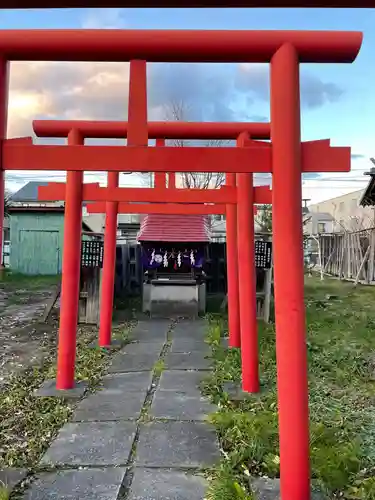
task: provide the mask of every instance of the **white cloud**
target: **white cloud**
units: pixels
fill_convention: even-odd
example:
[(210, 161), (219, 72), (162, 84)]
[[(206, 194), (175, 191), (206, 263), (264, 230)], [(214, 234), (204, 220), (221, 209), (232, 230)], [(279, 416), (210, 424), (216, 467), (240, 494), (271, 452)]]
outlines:
[(129, 63), (84, 63), (50, 62), (37, 63), (33, 62), (15, 62), (11, 64), (9, 106), (8, 137), (13, 137), (31, 134), (31, 121), (36, 118), (87, 119), (126, 119), (127, 113), (129, 74)]
[[(126, 120), (127, 116), (129, 73), (129, 63), (83, 63), (57, 62), (15, 62), (11, 64), (8, 116), (8, 137), (15, 137), (32, 135), (32, 120), (39, 118), (55, 119), (120, 120)], [(48, 172), (13, 172), (6, 175), (8, 189), (14, 190), (18, 189), (26, 182), (30, 180), (64, 180), (64, 175), (60, 173)], [(89, 175), (91, 180), (105, 180), (105, 176)]]
[(93, 9), (89, 11), (89, 14), (84, 17), (81, 24), (83, 29), (112, 29), (125, 28), (126, 24), (123, 15), (125, 9), (117, 8), (111, 9)]

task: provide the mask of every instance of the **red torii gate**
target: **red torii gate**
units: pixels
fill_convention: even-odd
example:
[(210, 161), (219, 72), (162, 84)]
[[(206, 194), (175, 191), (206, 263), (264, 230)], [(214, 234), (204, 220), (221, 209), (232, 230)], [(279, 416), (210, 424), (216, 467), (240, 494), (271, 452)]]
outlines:
[[(207, 139), (224, 140), (237, 139), (241, 132), (246, 131), (253, 139), (270, 139), (270, 123), (255, 123), (208, 123), (176, 122), (148, 122), (148, 137), (156, 140), (156, 146), (165, 146), (165, 139), (189, 139), (202, 140)], [(229, 204), (219, 213), (226, 213), (227, 247), (228, 316), (229, 330), (229, 346), (234, 347), (241, 347), (238, 271), (237, 240), (237, 208), (235, 204)], [(127, 138), (129, 126), (128, 122), (90, 121), (34, 120), (33, 127), (35, 134), (40, 137), (67, 137), (70, 131), (74, 129), (79, 131), (84, 138)], [(108, 281), (108, 285), (102, 287), (102, 297), (108, 299), (110, 291), (113, 287), (112, 279), (113, 272), (106, 274), (106, 254), (114, 254), (114, 248), (108, 250), (106, 245), (104, 258), (103, 281)], [(108, 312), (107, 319), (101, 324), (100, 345), (107, 345), (110, 341), (111, 319)], [(208, 208), (191, 206), (189, 210), (185, 204), (183, 213), (215, 213)], [(155, 175), (155, 187), (166, 187), (166, 174), (158, 172)], [(176, 207), (159, 205), (154, 209), (161, 213), (170, 213), (178, 207), (178, 214), (182, 210), (181, 205)], [(115, 228), (107, 230), (107, 223), (106, 230), (112, 237), (107, 239), (105, 244), (115, 246)], [(226, 184), (232, 187), (236, 185), (236, 175), (229, 173), (226, 177)], [(254, 202), (260, 204), (273, 202), (264, 190), (263, 199), (259, 198)], [(170, 172), (169, 177), (168, 187), (175, 187), (175, 174)], [(106, 204), (106, 210), (107, 218), (115, 223), (110, 215)], [(136, 205), (139, 209), (138, 213), (144, 212), (142, 207)], [(133, 97), (129, 91), (129, 104)], [(87, 207), (89, 211), (94, 209), (94, 205)], [(130, 209), (135, 210), (131, 205), (127, 205)], [(259, 187), (254, 193), (260, 193)], [(150, 209), (150, 204), (143, 208)], [(44, 189), (42, 195), (47, 196)], [(131, 61), (131, 68), (135, 64)], [(111, 269), (114, 265), (111, 260)], [(135, 76), (133, 71), (130, 76)], [(217, 207), (221, 205), (210, 205)]]
[[(254, 261), (252, 244), (248, 245), (248, 240), (254, 241), (253, 219), (249, 220), (249, 206), (243, 205), (246, 215), (241, 218), (248, 221), (240, 232), (245, 246), (250, 252), (242, 265), (245, 274), (249, 279), (238, 282), (237, 227), (237, 206), (228, 204), (227, 209), (229, 219), (227, 232), (229, 242), (227, 255), (228, 265), (228, 306), (230, 341), (231, 347), (241, 347), (241, 334), (245, 342), (241, 352), (243, 371), (243, 389), (252, 392), (258, 392), (259, 386), (257, 343), (255, 271), (248, 263)], [(95, 126), (89, 122), (34, 122), (34, 130), (37, 135), (67, 136), (71, 130), (76, 130), (83, 140), (94, 133), (102, 137), (118, 138), (119, 132), (128, 138), (128, 145), (148, 143), (140, 129), (142, 118), (147, 120), (147, 96), (146, 61), (130, 61), (129, 95), (129, 124), (102, 122)], [(173, 124), (157, 123), (151, 124), (151, 130), (155, 135), (157, 147), (165, 146), (165, 138), (189, 138), (204, 139), (208, 137), (231, 139), (236, 138), (245, 126), (247, 131), (259, 138), (269, 138), (270, 128), (268, 123), (252, 124), (207, 124), (202, 130), (199, 123), (183, 123), (176, 128)], [(115, 254), (117, 207), (119, 202), (106, 200), (106, 230), (103, 271), (101, 312), (99, 342), (101, 346), (108, 346), (111, 341)], [(60, 331), (67, 334), (60, 336), (74, 341), (75, 334), (69, 329), (73, 328), (72, 311), (75, 296), (71, 290), (65, 294), (70, 297), (68, 306), (62, 307)], [(70, 362), (70, 374), (65, 378), (58, 369), (57, 388), (70, 388), (74, 382), (74, 370)], [(166, 173), (155, 172), (155, 188), (162, 188), (166, 186)], [(108, 187), (118, 187), (118, 173), (108, 172)], [(227, 185), (235, 186), (236, 182), (235, 174), (227, 174)], [(253, 304), (253, 307), (243, 306), (242, 312), (239, 308), (241, 294), (243, 295), (242, 302)], [(175, 186), (175, 173), (169, 172), (169, 183)], [(271, 203), (269, 190), (266, 197), (258, 203)], [(68, 348), (59, 350), (65, 360), (68, 355)], [(66, 246), (70, 246), (71, 230), (68, 230)], [(59, 365), (65, 366), (62, 358)], [(175, 132), (187, 134), (177, 136)], [(70, 356), (74, 361), (74, 353)], [(248, 283), (253, 284), (249, 289)]]
[[(156, 202), (161, 199), (165, 202), (196, 203), (202, 202), (209, 203), (225, 202), (229, 206), (234, 205), (234, 220), (232, 224), (232, 237), (234, 256), (229, 268), (232, 291), (229, 308), (232, 321), (237, 323), (232, 331), (241, 334), (231, 338), (233, 344), (237, 347), (241, 346), (243, 389), (249, 392), (257, 392), (259, 388), (257, 327), (256, 316), (256, 300), (254, 258), (254, 229), (253, 222), (249, 217), (253, 203), (264, 203), (272, 201), (267, 197), (268, 187), (259, 187), (252, 192), (261, 194), (263, 189), (263, 198), (251, 201), (252, 181), (249, 176), (244, 176), (243, 182), (239, 184), (238, 197), (242, 196), (242, 201), (239, 205), (238, 228), (236, 224), (236, 188), (227, 186), (217, 190), (191, 190), (165, 191), (165, 174), (159, 172), (160, 186), (164, 183), (164, 188), (147, 189), (110, 187), (105, 189), (92, 185), (83, 185), (84, 192), (82, 200), (106, 201), (115, 206), (114, 211), (109, 213), (111, 224), (106, 226), (110, 236), (106, 238), (105, 255), (103, 274), (101, 317), (101, 345), (110, 345), (110, 338), (112, 317), (114, 277), (117, 205), (118, 201), (147, 202)], [(71, 388), (74, 383), (74, 350), (76, 330), (73, 330), (73, 319), (78, 315), (76, 298), (73, 283), (65, 295), (70, 298), (61, 305), (61, 343), (57, 387), (63, 389)], [(48, 188), (40, 188), (41, 198), (48, 200), (64, 199), (64, 185), (60, 183)], [(72, 239), (77, 242), (79, 237), (68, 228), (66, 235), (66, 247), (70, 249)], [(238, 235), (241, 272), (239, 273), (236, 260), (237, 254), (237, 240), (235, 236), (237, 230)], [(256, 143), (262, 148), (270, 148), (270, 143)], [(315, 143), (315, 153), (317, 144), (321, 146), (327, 146), (326, 141), (322, 142)], [(308, 143), (312, 153), (311, 144), (306, 142), (303, 146), (309, 153)], [(164, 139), (157, 139), (159, 146), (164, 146)], [(66, 264), (68, 270), (72, 268), (73, 260), (71, 265)], [(64, 365), (69, 365), (69, 369), (64, 370)], [(310, 155), (307, 154), (307, 166)], [(242, 279), (237, 282), (240, 273)], [(66, 290), (63, 281), (62, 290)], [(326, 159), (331, 160), (329, 153)], [(245, 141), (243, 136), (239, 141)], [(228, 198), (224, 199), (223, 192)], [(82, 131), (78, 130), (82, 137)]]
[[(223, 207), (237, 206), (237, 188), (223, 186), (218, 190), (156, 188), (101, 188), (98, 183), (83, 184), (82, 201), (94, 201), (99, 200), (99, 207), (93, 203), (95, 210), (107, 211), (107, 207), (100, 204), (102, 200), (118, 204), (122, 202), (124, 211), (129, 213), (130, 206), (133, 213), (183, 213), (212, 213), (215, 206), (202, 203), (214, 203), (219, 200)], [(242, 329), (252, 341), (244, 342), (241, 350), (244, 389), (255, 393), (259, 385), (258, 374), (257, 337), (256, 312), (255, 305), (256, 301), (255, 278), (253, 287), (249, 290), (247, 285), (239, 286), (238, 281), (232, 285), (235, 289), (234, 305), (237, 309), (231, 311), (233, 315), (238, 313), (238, 288), (243, 292), (244, 286), (247, 288), (245, 298), (248, 304), (240, 312), (246, 326), (251, 326), (251, 330)], [(71, 318), (78, 316), (78, 302), (73, 289), (66, 293), (68, 300), (61, 304), (59, 351), (65, 355), (59, 355), (57, 388), (67, 389), (74, 387), (74, 361), (76, 328), (73, 329)], [(110, 345), (110, 338), (113, 303), (114, 273), (114, 258), (116, 239), (116, 218), (108, 238), (106, 224), (103, 278), (101, 300), (101, 323), (103, 318), (108, 329), (103, 332), (109, 336), (104, 338), (105, 346)], [(253, 252), (254, 239), (253, 220), (253, 204), (262, 204), (271, 203), (272, 198), (269, 186), (258, 186), (246, 191), (245, 213), (241, 233)], [(49, 183), (48, 185), (39, 187), (38, 198), (44, 201), (66, 200), (67, 184), (61, 183)], [(70, 252), (70, 238), (77, 236), (68, 230), (64, 239), (64, 255)], [(128, 200), (152, 203), (142, 205), (122, 200)], [(237, 272), (237, 250), (235, 246), (235, 268)], [(253, 201), (247, 202), (248, 192)], [(157, 203), (160, 198), (168, 204)], [(254, 262), (248, 255), (246, 261)], [(237, 228), (233, 227), (234, 237)], [(67, 263), (64, 257), (63, 266)], [(66, 276), (63, 271), (63, 281)], [(239, 205), (241, 210), (243, 203)], [(74, 228), (78, 231), (78, 225)], [(116, 217), (118, 212), (116, 207)]]
[[(238, 148), (182, 148), (147, 148), (147, 116), (129, 114), (132, 136), (131, 147), (82, 146), (76, 133), (70, 133), (70, 146), (31, 146), (3, 141), (0, 187), (1, 193), (4, 182), (3, 170), (67, 170), (74, 190), (68, 189), (66, 205), (74, 206), (74, 193), (78, 199), (82, 189), (82, 173), (90, 164), (90, 170), (120, 172), (124, 164), (131, 165), (134, 171), (176, 172), (181, 171), (239, 172), (239, 199), (247, 189), (253, 171), (267, 171), (273, 173), (273, 218), (276, 336), (281, 479), (281, 493), (283, 500), (310, 499), (307, 364), (305, 336), (305, 318), (303, 294), (303, 258), (301, 208), (301, 171), (348, 171), (350, 167), (350, 148), (337, 148), (312, 144), (303, 162), (300, 135), (299, 64), (305, 62), (352, 62), (358, 54), (362, 41), (362, 34), (357, 32), (243, 31), (83, 31), (73, 30), (47, 31), (0, 31), (0, 139), (4, 139), (6, 130), (7, 60), (96, 60), (119, 61), (142, 59), (152, 62), (271, 62), (271, 147), (256, 146), (242, 137)], [(311, 157), (324, 163), (321, 153), (327, 152), (334, 164), (322, 169), (322, 164), (311, 165)]]

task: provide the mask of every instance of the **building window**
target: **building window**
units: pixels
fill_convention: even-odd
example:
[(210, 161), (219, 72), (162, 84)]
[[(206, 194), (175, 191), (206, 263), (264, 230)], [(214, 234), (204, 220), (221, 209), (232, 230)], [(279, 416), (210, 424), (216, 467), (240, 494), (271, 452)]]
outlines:
[(318, 233), (325, 233), (326, 231), (326, 224), (323, 222), (319, 222), (318, 225)]

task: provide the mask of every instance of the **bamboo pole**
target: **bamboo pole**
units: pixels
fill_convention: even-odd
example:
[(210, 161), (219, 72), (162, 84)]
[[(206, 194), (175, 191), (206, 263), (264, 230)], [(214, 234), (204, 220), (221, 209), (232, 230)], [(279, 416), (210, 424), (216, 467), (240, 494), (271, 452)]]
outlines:
[(370, 246), (368, 246), (359, 268), (358, 272), (355, 279), (354, 286), (357, 286), (358, 284), (360, 275), (368, 258), (370, 254)]

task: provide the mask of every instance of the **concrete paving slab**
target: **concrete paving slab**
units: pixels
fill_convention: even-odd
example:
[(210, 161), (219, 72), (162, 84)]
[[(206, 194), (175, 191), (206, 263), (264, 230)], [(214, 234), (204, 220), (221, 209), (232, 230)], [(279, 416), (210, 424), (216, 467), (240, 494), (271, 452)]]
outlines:
[(117, 500), (123, 480), (126, 474), (126, 468), (108, 468), (105, 469), (62, 470), (50, 473), (42, 473), (37, 476), (37, 480), (33, 483), (23, 497), (24, 500)]
[(142, 321), (138, 322), (136, 326), (130, 331), (129, 337), (130, 339), (146, 341), (153, 341), (156, 339), (166, 339), (167, 333), (170, 327), (171, 322), (167, 320), (160, 320), (154, 319), (151, 321)]
[(203, 477), (183, 472), (170, 470), (166, 471), (155, 469), (136, 469), (129, 495), (128, 500), (203, 500), (205, 496), (205, 492), (207, 488), (207, 483)]
[(181, 321), (176, 324), (173, 330), (174, 337), (186, 337), (191, 338), (191, 337), (200, 339), (204, 340), (207, 332), (207, 322), (203, 320), (196, 320), (194, 321)]
[(220, 458), (220, 453), (215, 430), (206, 423), (196, 422), (171, 422), (153, 422), (142, 425), (140, 430), (140, 434), (135, 461), (136, 466), (167, 468), (197, 468), (211, 466), (217, 462)]
[(105, 346), (100, 346), (98, 340), (98, 339), (93, 340), (89, 345), (89, 348), (96, 349), (103, 349), (110, 352), (116, 350), (117, 350), (125, 345), (128, 341), (127, 339), (117, 339), (111, 338), (111, 343)]
[(6, 488), (10, 491), (17, 485), (26, 478), (28, 472), (27, 469), (13, 468), (5, 468), (0, 470), (0, 485)]
[(210, 413), (214, 412), (217, 408), (216, 406), (209, 403), (209, 401), (201, 396), (193, 396), (182, 393), (174, 393), (170, 391), (162, 391), (158, 390), (155, 394), (151, 408), (151, 415), (156, 418), (183, 421), (204, 421)]
[(162, 350), (165, 343), (165, 339), (158, 340), (146, 342), (141, 341), (134, 342), (127, 345), (121, 350), (121, 354), (159, 354)]
[(160, 380), (158, 390), (186, 393), (190, 395), (200, 395), (201, 393), (199, 386), (202, 381), (208, 374), (204, 372), (181, 370), (165, 370), (162, 374)]
[(221, 346), (225, 348), (229, 348), (229, 338), (225, 337), (222, 337), (221, 340)]
[(173, 334), (174, 339), (175, 338), (182, 339), (192, 339), (196, 341), (204, 342), (206, 335), (197, 331), (185, 329), (181, 331)]
[(60, 431), (57, 437), (42, 458), (41, 463), (43, 465), (95, 466), (114, 465), (123, 465), (128, 462), (136, 432), (137, 426), (136, 422), (122, 422), (93, 422), (71, 423), (66, 424)]
[(151, 335), (150, 332), (141, 332), (137, 334), (134, 334), (134, 336), (130, 337), (130, 342), (131, 342), (154, 343), (159, 341), (160, 342), (166, 342), (167, 340), (167, 330), (161, 334)]
[(202, 340), (198, 340), (193, 338), (188, 338), (184, 337), (182, 338), (174, 338), (171, 345), (171, 352), (180, 352), (185, 353), (193, 351), (197, 351), (204, 352), (207, 354), (211, 354), (211, 349), (209, 345)]
[(125, 354), (119, 353), (113, 358), (111, 363), (108, 368), (108, 372), (111, 373), (137, 372), (142, 371), (152, 371), (156, 362), (159, 358), (159, 354), (155, 352), (156, 353), (142, 354)]
[[(255, 477), (250, 480), (251, 491), (252, 489), (256, 500), (281, 500), (280, 485), (280, 479), (276, 478), (259, 477)], [(324, 500), (324, 497), (322, 493), (315, 491), (311, 493), (311, 500)]]
[(114, 373), (104, 376), (101, 385), (99, 386), (101, 391), (116, 391), (122, 394), (126, 391), (126, 393), (131, 392), (135, 392), (142, 391), (147, 393), (151, 387), (152, 381), (152, 372), (143, 371), (145, 372)]
[(147, 393), (144, 389), (138, 392), (127, 392), (125, 389), (124, 392), (103, 390), (91, 395), (79, 403), (75, 411), (72, 420), (84, 422), (95, 421), (111, 421), (127, 419), (135, 419), (139, 418)]
[(88, 387), (87, 382), (83, 381), (76, 382), (74, 387), (72, 389), (64, 390), (56, 390), (56, 380), (51, 379), (43, 382), (41, 386), (34, 392), (34, 397), (55, 397), (62, 398), (66, 400), (74, 400), (81, 399), (84, 395)]
[(212, 364), (212, 360), (207, 358), (207, 354), (200, 351), (192, 351), (188, 353), (177, 353), (169, 352), (165, 359), (165, 368), (171, 370), (209, 370)]

